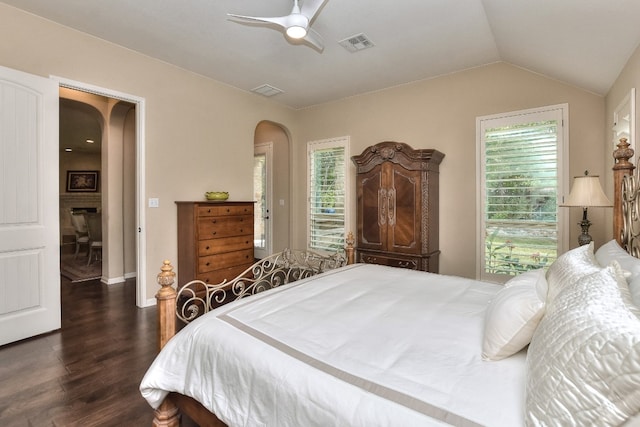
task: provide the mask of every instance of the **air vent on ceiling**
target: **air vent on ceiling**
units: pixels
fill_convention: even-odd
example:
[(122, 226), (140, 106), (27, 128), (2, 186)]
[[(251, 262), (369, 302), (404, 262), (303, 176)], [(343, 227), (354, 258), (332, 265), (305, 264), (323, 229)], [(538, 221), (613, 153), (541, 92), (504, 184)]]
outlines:
[(369, 48), (374, 46), (373, 42), (370, 41), (367, 36), (362, 33), (349, 37), (343, 40), (339, 41), (339, 44), (349, 51), (351, 52), (355, 52)]
[(283, 91), (277, 88), (267, 84), (265, 84), (251, 90), (252, 92), (257, 93), (266, 97), (270, 97), (278, 94), (283, 93)]

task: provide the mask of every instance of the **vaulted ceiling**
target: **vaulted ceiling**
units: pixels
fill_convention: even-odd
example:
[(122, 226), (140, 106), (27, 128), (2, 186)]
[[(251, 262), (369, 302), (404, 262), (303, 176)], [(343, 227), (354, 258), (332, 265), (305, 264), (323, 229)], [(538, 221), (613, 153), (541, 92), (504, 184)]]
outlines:
[[(602, 95), (606, 94), (640, 40), (640, 0), (451, 0), (327, 0), (311, 27), (324, 38), (325, 48), (321, 53), (307, 44), (289, 40), (279, 31), (261, 26), (242, 24), (229, 20), (226, 14), (233, 13), (256, 16), (278, 16), (290, 14), (293, 0), (134, 0), (55, 0), (3, 0), (3, 2), (51, 20), (247, 91), (265, 84), (283, 90), (272, 100), (296, 109), (475, 67), (498, 61), (504, 61)], [(363, 33), (375, 47), (350, 53), (338, 41)]]
[[(291, 0), (0, 0), (4, 3), (127, 48), (247, 91), (265, 84), (281, 89), (283, 93), (273, 96), (273, 101), (294, 109), (298, 109), (502, 61), (602, 95), (606, 94), (640, 41), (640, 0), (328, 0), (311, 26), (324, 38), (324, 50), (319, 52), (306, 44), (293, 42), (271, 28), (239, 24), (228, 19), (226, 13), (266, 16), (286, 15), (291, 11)], [(89, 133), (99, 131), (97, 118), (76, 103), (61, 101), (61, 149), (65, 146), (67, 132)], [(362, 33), (373, 43), (374, 47), (351, 53), (344, 49), (338, 42)], [(88, 127), (81, 131), (76, 127), (83, 119)]]

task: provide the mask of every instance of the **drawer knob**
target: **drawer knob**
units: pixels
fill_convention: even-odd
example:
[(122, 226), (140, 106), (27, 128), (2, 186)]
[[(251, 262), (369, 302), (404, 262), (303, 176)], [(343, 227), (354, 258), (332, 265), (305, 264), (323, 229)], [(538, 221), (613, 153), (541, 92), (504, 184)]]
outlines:
[(214, 231), (213, 230), (212, 235), (216, 235), (217, 233), (218, 232)]
[(206, 266), (210, 266), (210, 262), (208, 262), (207, 261)]
[(214, 224), (215, 224), (217, 220), (215, 219), (214, 218), (211, 222)]
[(204, 249), (209, 250), (210, 248), (210, 246), (206, 246), (206, 248)]
[(209, 210), (206, 212), (211, 213), (211, 209), (207, 209)]

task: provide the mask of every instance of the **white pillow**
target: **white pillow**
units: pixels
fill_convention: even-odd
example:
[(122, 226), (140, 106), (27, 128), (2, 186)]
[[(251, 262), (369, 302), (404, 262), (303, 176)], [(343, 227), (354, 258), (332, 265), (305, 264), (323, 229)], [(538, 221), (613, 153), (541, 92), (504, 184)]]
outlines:
[(587, 245), (583, 245), (568, 251), (558, 257), (550, 266), (546, 274), (546, 278), (548, 283), (547, 304), (554, 299), (563, 287), (567, 286), (586, 275), (599, 271), (601, 267), (597, 261), (593, 252), (594, 245), (592, 241)]
[(486, 308), (482, 352), (483, 360), (499, 360), (513, 355), (528, 345), (534, 332), (544, 313), (545, 301), (547, 290), (547, 285), (544, 269), (526, 272), (514, 277), (506, 283), (504, 288), (499, 290)]
[(618, 426), (640, 411), (640, 310), (633, 304), (620, 266), (614, 261), (610, 266), (566, 286), (547, 306), (545, 315), (535, 332), (527, 352), (527, 379), (525, 409), (525, 425), (566, 426)]
[(618, 244), (616, 240), (612, 240), (601, 246), (596, 252), (595, 256), (600, 265), (604, 267), (609, 265), (614, 260), (618, 262), (623, 270), (630, 272), (629, 277), (626, 278), (630, 288), (632, 298), (636, 305), (640, 306), (640, 259), (633, 256), (627, 252)]

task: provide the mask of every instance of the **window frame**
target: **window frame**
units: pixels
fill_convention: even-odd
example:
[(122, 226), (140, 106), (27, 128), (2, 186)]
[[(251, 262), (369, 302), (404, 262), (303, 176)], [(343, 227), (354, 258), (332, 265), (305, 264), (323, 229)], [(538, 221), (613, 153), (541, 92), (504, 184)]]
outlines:
[(557, 135), (557, 206), (557, 255), (564, 253), (568, 247), (569, 237), (569, 216), (568, 209), (560, 209), (560, 205), (565, 194), (568, 194), (569, 148), (569, 107), (567, 103), (477, 117), (476, 122), (476, 151), (477, 173), (476, 204), (477, 208), (476, 245), (478, 255), (476, 259), (476, 279), (499, 283), (503, 283), (513, 277), (512, 275), (489, 273), (485, 271), (486, 250), (485, 243), (486, 213), (485, 199), (486, 191), (486, 169), (484, 129), (527, 123), (540, 120), (550, 120), (554, 119), (559, 121)]
[(311, 204), (312, 198), (311, 190), (312, 178), (312, 163), (313, 155), (316, 151), (321, 150), (340, 148), (344, 148), (344, 219), (343, 242), (346, 237), (347, 229), (350, 225), (351, 213), (350, 195), (351, 191), (350, 156), (350, 136), (344, 136), (333, 138), (310, 141), (307, 142), (307, 180), (306, 184), (307, 188), (306, 219), (306, 246), (308, 250), (323, 254), (328, 254), (332, 252), (325, 250), (311, 247), (312, 215), (312, 208)]

